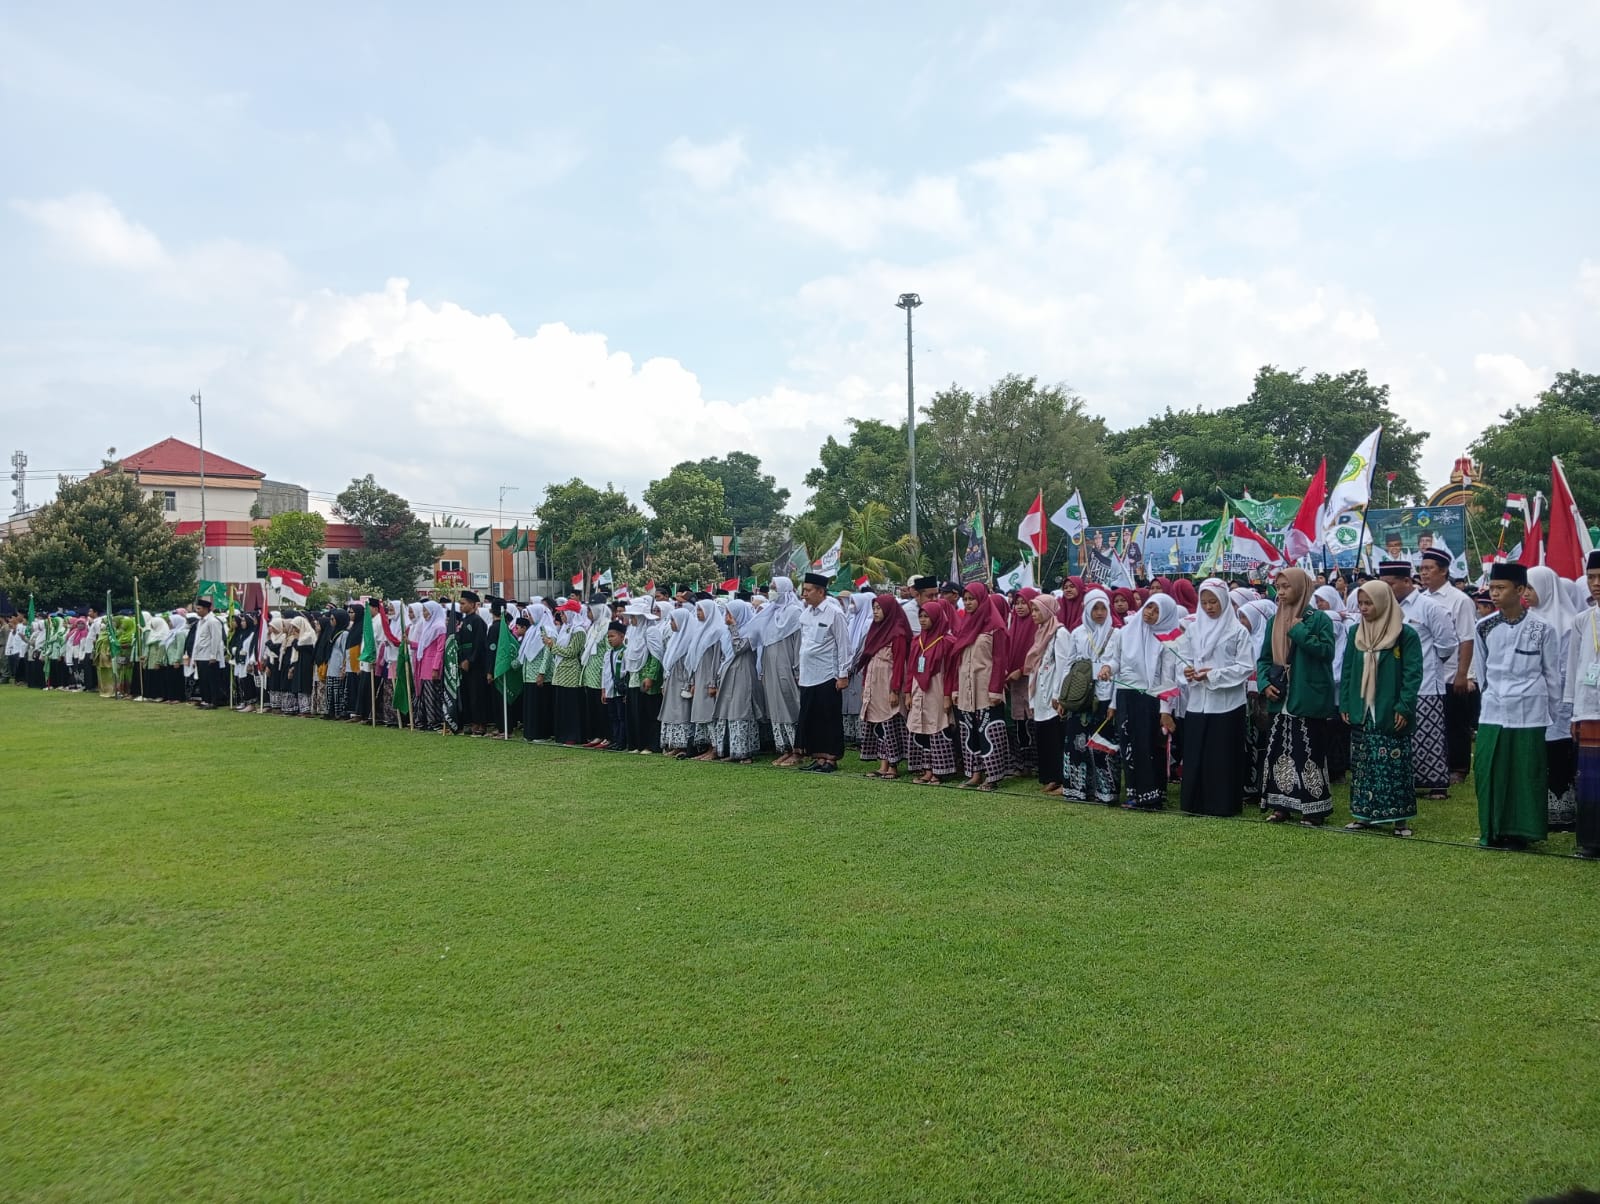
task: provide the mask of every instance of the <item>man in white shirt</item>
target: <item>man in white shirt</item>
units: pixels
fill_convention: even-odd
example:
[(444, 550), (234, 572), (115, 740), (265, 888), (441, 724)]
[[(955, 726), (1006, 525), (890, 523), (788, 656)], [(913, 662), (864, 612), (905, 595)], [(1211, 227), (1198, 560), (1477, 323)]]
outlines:
[(1575, 784), (1577, 856), (1587, 859), (1600, 859), (1600, 608), (1600, 550), (1589, 553), (1586, 565), (1587, 585), (1591, 600), (1596, 603), (1578, 611), (1571, 639), (1564, 699), (1572, 707), (1571, 730), (1577, 753), (1577, 768)]
[(1497, 612), (1479, 622), (1475, 638), (1482, 707), (1475, 752), (1474, 774), (1479, 810), (1481, 846), (1519, 849), (1548, 836), (1546, 729), (1562, 695), (1558, 633), (1524, 609), (1521, 590), (1527, 583), (1527, 569), (1517, 563), (1505, 563), (1492, 566), (1489, 587)]
[(911, 579), (909, 584), (910, 596), (901, 601), (901, 605), (910, 623), (912, 632), (919, 631), (920, 609), (922, 604), (938, 599), (937, 578), (930, 576), (919, 576)]
[(213, 612), (211, 598), (203, 597), (195, 603), (198, 619), (195, 630), (192, 653), (185, 657), (185, 662), (193, 664), (196, 670), (197, 704), (201, 709), (212, 709), (219, 705), (225, 705), (227, 685), (222, 669), (226, 640), (222, 622)]
[(795, 745), (797, 753), (810, 755), (813, 759), (807, 770), (824, 773), (834, 773), (844, 748), (841, 694), (849, 684), (851, 660), (847, 626), (841, 606), (826, 595), (828, 577), (807, 572), (801, 588), (803, 607), (799, 628), (798, 674), (800, 699)]
[(1457, 651), (1444, 666), (1447, 690), (1445, 697), (1446, 747), (1452, 785), (1463, 782), (1471, 766), (1471, 732), (1476, 723), (1477, 697), (1471, 669), (1477, 613), (1474, 601), (1448, 581), (1451, 558), (1448, 550), (1432, 547), (1421, 553), (1417, 574), (1427, 596), (1450, 615), (1458, 640)]
[(1428, 799), (1446, 800), (1450, 778), (1446, 749), (1445, 696), (1445, 669), (1455, 655), (1458, 639), (1449, 613), (1418, 589), (1412, 579), (1412, 565), (1407, 561), (1384, 561), (1379, 567), (1380, 580), (1389, 585), (1399, 605), (1405, 622), (1416, 630), (1422, 647), (1423, 673), (1412, 730), (1413, 770), (1414, 788), (1428, 792)]

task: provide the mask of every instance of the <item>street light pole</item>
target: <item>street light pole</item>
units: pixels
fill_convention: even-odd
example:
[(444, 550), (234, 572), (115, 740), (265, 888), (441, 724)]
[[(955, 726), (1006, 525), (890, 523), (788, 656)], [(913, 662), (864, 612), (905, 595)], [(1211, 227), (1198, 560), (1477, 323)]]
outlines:
[[(503, 511), (504, 497), (508, 492), (517, 491), (517, 486), (502, 483), (499, 488), (499, 508), (497, 522), (497, 528), (503, 526)], [(520, 592), (517, 588), (518, 584), (515, 561), (513, 551), (512, 572), (512, 593)]]
[(205, 467), (205, 457), (203, 431), (203, 405), (201, 392), (197, 391), (190, 399), (197, 409), (198, 417), (200, 498), (202, 537), (201, 562), (200, 576), (202, 581), (212, 579), (209, 575), (209, 549), (206, 510)]
[(918, 514), (916, 460), (912, 316), (913, 310), (922, 304), (920, 296), (914, 293), (904, 293), (897, 299), (897, 307), (904, 309), (906, 314), (907, 397), (908, 417), (909, 499), (910, 507), (909, 532), (914, 541), (918, 536)]

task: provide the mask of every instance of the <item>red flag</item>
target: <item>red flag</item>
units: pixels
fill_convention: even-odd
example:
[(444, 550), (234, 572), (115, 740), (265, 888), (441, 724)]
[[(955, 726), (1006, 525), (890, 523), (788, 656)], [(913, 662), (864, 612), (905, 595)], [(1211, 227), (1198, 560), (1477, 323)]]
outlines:
[(1321, 512), (1326, 502), (1326, 460), (1324, 456), (1309, 484), (1293, 522), (1285, 535), (1285, 552), (1290, 560), (1296, 560), (1310, 553), (1316, 545)]
[(1046, 527), (1041, 490), (1018, 528), (1018, 540), (1030, 547), (1036, 556), (1042, 556), (1046, 553), (1047, 542)]
[(854, 580), (854, 584), (857, 590), (862, 590), (869, 584), (870, 580), (869, 575), (864, 574)]
[(1130, 500), (1125, 496), (1118, 499), (1113, 508), (1113, 514), (1117, 517), (1122, 517), (1131, 509)]
[(1246, 558), (1253, 562), (1282, 563), (1284, 558), (1281, 552), (1268, 540), (1253, 528), (1249, 522), (1240, 516), (1232, 520), (1230, 531), (1232, 554)]
[(720, 582), (718, 588), (719, 592), (726, 593), (737, 593), (739, 586), (739, 580), (736, 576)]
[(580, 571), (570, 579), (571, 586), (576, 589), (582, 589), (584, 574)]
[(309, 597), (310, 589), (301, 574), (292, 570), (277, 568), (268, 568), (268, 581), (282, 594), (299, 604), (303, 605)]
[(1559, 458), (1552, 458), (1552, 487), (1550, 500), (1549, 535), (1544, 564), (1553, 569), (1560, 578), (1567, 580), (1582, 580), (1585, 575), (1588, 553), (1592, 550), (1586, 525), (1578, 511)]
[(1392, 484), (1395, 480), (1397, 476), (1397, 472), (1393, 471), (1390, 471), (1385, 474), (1387, 483)]
[(1182, 505), (1184, 502), (1184, 494), (1181, 486), (1172, 496), (1172, 501), (1177, 504)]

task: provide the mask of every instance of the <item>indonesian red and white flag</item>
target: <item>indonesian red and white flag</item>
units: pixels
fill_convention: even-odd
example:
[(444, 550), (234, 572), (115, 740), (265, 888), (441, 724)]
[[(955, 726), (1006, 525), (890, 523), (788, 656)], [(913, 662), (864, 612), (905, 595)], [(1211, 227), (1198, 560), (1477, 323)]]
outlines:
[(1117, 501), (1113, 508), (1113, 514), (1117, 517), (1123, 517), (1132, 512), (1134, 508), (1133, 500), (1128, 497), (1124, 496)]
[(573, 575), (569, 582), (574, 589), (582, 589), (584, 582), (584, 575), (581, 571)]
[(1308, 486), (1294, 520), (1285, 535), (1285, 553), (1288, 559), (1297, 560), (1309, 554), (1318, 543), (1320, 517), (1327, 498), (1326, 475), (1326, 459), (1324, 456)]
[(1593, 550), (1586, 525), (1578, 510), (1559, 458), (1552, 458), (1552, 489), (1550, 497), (1547, 542), (1544, 561), (1561, 578), (1567, 580), (1584, 580), (1588, 555)]
[(1254, 562), (1263, 562), (1269, 564), (1281, 564), (1285, 559), (1281, 551), (1241, 516), (1232, 519), (1231, 533), (1231, 553)]
[(1184, 493), (1181, 487), (1172, 495), (1172, 501), (1176, 504), (1180, 505), (1184, 504)]
[(310, 587), (299, 573), (291, 570), (276, 568), (268, 568), (268, 581), (283, 598), (303, 605), (309, 599)]
[(1047, 536), (1041, 491), (1019, 525), (1017, 533), (1020, 542), (1030, 547), (1035, 555), (1043, 557), (1047, 548)]

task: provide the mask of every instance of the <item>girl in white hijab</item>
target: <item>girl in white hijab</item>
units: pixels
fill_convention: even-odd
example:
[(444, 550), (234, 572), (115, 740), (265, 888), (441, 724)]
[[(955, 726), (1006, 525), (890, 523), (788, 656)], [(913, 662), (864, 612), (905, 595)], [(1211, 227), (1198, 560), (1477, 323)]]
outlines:
[(1093, 588), (1084, 593), (1081, 623), (1072, 633), (1072, 647), (1067, 672), (1069, 677), (1078, 662), (1089, 661), (1089, 674), (1094, 686), (1093, 699), (1086, 710), (1063, 712), (1064, 776), (1062, 798), (1116, 806), (1121, 792), (1122, 761), (1111, 719), (1123, 628), (1116, 627), (1111, 599), (1105, 589)]
[(694, 744), (692, 724), (689, 717), (691, 697), (688, 692), (693, 672), (689, 654), (699, 640), (699, 621), (695, 607), (673, 609), (659, 626), (667, 629), (662, 658), (664, 677), (659, 714), (660, 740), (663, 751), (681, 759), (690, 754)]
[(1576, 626), (1576, 616), (1563, 583), (1553, 569), (1546, 565), (1528, 569), (1528, 583), (1525, 591), (1530, 613), (1552, 629), (1559, 640), (1558, 662), (1562, 680), (1562, 693), (1552, 702), (1545, 740), (1547, 763), (1547, 806), (1549, 827), (1554, 830), (1569, 830), (1576, 827), (1577, 809), (1575, 789), (1576, 775), (1576, 746), (1572, 736), (1572, 703), (1564, 700), (1568, 692), (1566, 686), (1571, 646)]
[(1189, 690), (1183, 728), (1183, 775), (1180, 790), (1180, 808), (1190, 814), (1221, 816), (1240, 815), (1248, 766), (1247, 743), (1247, 682), (1255, 673), (1254, 645), (1250, 633), (1240, 622), (1224, 582), (1210, 578), (1199, 585), (1197, 610), (1193, 624), (1180, 642), (1189, 661), (1181, 671)]
[(1115, 711), (1126, 773), (1124, 807), (1130, 809), (1161, 810), (1166, 805), (1168, 737), (1177, 730), (1172, 706), (1179, 693), (1177, 658), (1166, 649), (1166, 644), (1179, 630), (1180, 607), (1169, 595), (1155, 593), (1138, 613), (1129, 615), (1122, 632)]

